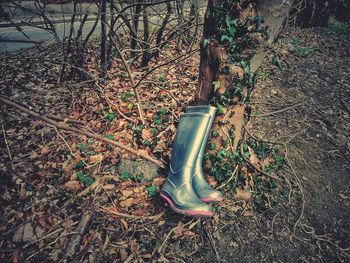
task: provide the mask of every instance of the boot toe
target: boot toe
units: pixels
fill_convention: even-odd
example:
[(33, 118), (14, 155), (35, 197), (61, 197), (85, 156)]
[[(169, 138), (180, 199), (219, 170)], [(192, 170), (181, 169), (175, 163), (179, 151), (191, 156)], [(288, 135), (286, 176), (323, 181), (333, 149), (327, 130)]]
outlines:
[(202, 191), (199, 193), (197, 193), (197, 194), (201, 200), (202, 201), (207, 203), (208, 202), (219, 202), (223, 201), (223, 194), (220, 192), (216, 190), (210, 189)]
[(209, 217), (214, 216), (214, 212), (212, 207), (198, 199), (199, 200), (194, 200), (188, 201), (185, 203), (166, 192), (162, 190), (161, 195), (161, 197), (165, 199), (170, 206), (175, 212), (196, 217)]

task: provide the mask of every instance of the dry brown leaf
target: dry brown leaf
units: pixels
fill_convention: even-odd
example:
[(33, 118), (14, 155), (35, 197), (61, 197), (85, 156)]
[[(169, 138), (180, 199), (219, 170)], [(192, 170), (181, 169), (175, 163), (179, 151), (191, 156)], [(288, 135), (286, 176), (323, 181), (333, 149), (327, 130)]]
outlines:
[(252, 197), (252, 193), (249, 192), (241, 189), (239, 188), (237, 188), (236, 195), (235, 193), (234, 198), (240, 200), (247, 201)]
[(162, 140), (160, 141), (159, 141), (153, 151), (154, 152), (164, 152), (167, 147), (164, 141)]
[[(229, 117), (229, 122), (234, 128), (234, 135), (233, 150), (236, 150), (238, 145), (238, 143), (241, 138), (241, 133), (243, 125), (244, 120), (244, 116), (245, 106), (244, 104), (236, 104), (238, 105), (234, 105), (232, 109), (234, 113), (234, 114), (230, 119)], [(229, 134), (228, 132), (227, 130), (227, 134)]]
[(207, 176), (206, 178), (210, 186), (215, 187), (219, 184), (218, 183), (213, 176)]
[(270, 163), (271, 163), (273, 159), (271, 157), (267, 157), (267, 158), (263, 160), (263, 163), (266, 168)]
[(159, 186), (163, 185), (166, 179), (167, 178), (162, 177), (158, 177), (158, 178), (153, 179), (152, 184), (155, 185)]
[(116, 185), (114, 184), (108, 184), (104, 186), (103, 185), (103, 189), (106, 191), (111, 191), (116, 189)]
[(121, 218), (119, 218), (119, 222), (120, 221), (122, 225), (124, 230), (128, 230), (128, 225), (127, 221)]
[(259, 159), (257, 154), (255, 153), (251, 153), (250, 158), (249, 156), (249, 160), (254, 166), (259, 167), (260, 167), (260, 159)]
[(130, 243), (130, 249), (133, 254), (137, 254), (139, 251), (139, 246), (135, 240), (132, 240)]
[(13, 237), (13, 241), (18, 242), (29, 242), (36, 238), (34, 235), (34, 230), (31, 224), (30, 223), (26, 223), (26, 224), (17, 229)]
[(150, 130), (148, 129), (143, 129), (142, 132), (142, 138), (145, 140), (152, 141), (152, 134)]
[(133, 187), (133, 192), (135, 193), (142, 194), (140, 193), (145, 193), (145, 191), (144, 187), (135, 187), (134, 189)]
[(77, 181), (77, 177), (76, 173), (72, 174), (70, 177), (70, 181)]
[(122, 190), (121, 192), (123, 196), (123, 197), (127, 198), (134, 194), (133, 190)]
[(139, 203), (140, 200), (138, 199), (133, 198), (129, 198), (123, 201), (120, 201), (120, 205), (123, 207), (128, 208), (134, 205)]
[(48, 155), (46, 154), (50, 153), (50, 148), (46, 146), (45, 146), (43, 147), (42, 147), (41, 151), (41, 155)]
[(103, 155), (101, 154), (95, 154), (97, 155), (90, 156), (89, 161), (90, 164), (94, 164), (102, 161), (103, 159)]
[(69, 181), (65, 183), (63, 187), (66, 190), (70, 192), (75, 192), (81, 189), (81, 186), (79, 182), (77, 181)]
[(30, 157), (29, 155), (30, 160), (37, 159), (35, 158), (39, 157), (38, 153), (34, 151), (32, 153), (31, 151)]

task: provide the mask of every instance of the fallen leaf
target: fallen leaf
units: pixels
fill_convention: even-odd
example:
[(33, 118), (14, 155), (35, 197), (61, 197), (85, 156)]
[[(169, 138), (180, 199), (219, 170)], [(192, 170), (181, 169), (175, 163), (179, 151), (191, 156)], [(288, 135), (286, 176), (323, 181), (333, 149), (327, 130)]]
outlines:
[(121, 218), (118, 220), (120, 221), (122, 225), (124, 230), (128, 230), (128, 225), (127, 221)]
[(65, 183), (63, 187), (66, 190), (70, 192), (75, 192), (81, 189), (81, 185), (80, 185), (79, 181), (69, 181)]
[(159, 186), (163, 185), (166, 179), (167, 178), (162, 177), (158, 177), (158, 178), (153, 179), (152, 184)]
[(42, 147), (41, 151), (41, 155), (46, 155), (50, 152), (50, 148), (45, 146), (43, 147)]
[(30, 223), (26, 223), (26, 224), (17, 229), (13, 237), (13, 241), (18, 242), (29, 242), (35, 239), (34, 234), (34, 230), (31, 224)]
[(138, 199), (133, 198), (129, 198), (123, 201), (120, 201), (120, 205), (123, 207), (128, 208), (134, 205), (139, 203), (140, 200)]
[(249, 158), (249, 160), (254, 166), (259, 167), (260, 167), (260, 161), (258, 155), (256, 153), (252, 152), (249, 150), (250, 154), (251, 154)]
[(94, 164), (102, 161), (103, 160), (103, 156), (102, 154), (98, 154), (96, 155), (90, 156), (89, 160), (90, 164)]
[(76, 173), (72, 174), (70, 177), (70, 181), (77, 181), (77, 177)]
[(152, 134), (150, 130), (148, 129), (143, 129), (142, 132), (142, 137), (145, 141), (146, 140), (152, 141)]
[(206, 177), (209, 185), (215, 188), (218, 184), (218, 183), (213, 176), (208, 176)]
[(133, 254), (137, 254), (139, 251), (139, 246), (135, 240), (132, 240), (130, 243), (130, 249)]
[(104, 186), (103, 185), (103, 189), (106, 191), (111, 191), (116, 189), (116, 185), (114, 184), (108, 184)]
[(247, 201), (252, 197), (252, 193), (249, 192), (241, 189), (239, 188), (237, 188), (236, 193), (234, 196), (235, 199)]
[(128, 198), (129, 197), (135, 193), (131, 190), (122, 190), (121, 192), (123, 196), (124, 197)]

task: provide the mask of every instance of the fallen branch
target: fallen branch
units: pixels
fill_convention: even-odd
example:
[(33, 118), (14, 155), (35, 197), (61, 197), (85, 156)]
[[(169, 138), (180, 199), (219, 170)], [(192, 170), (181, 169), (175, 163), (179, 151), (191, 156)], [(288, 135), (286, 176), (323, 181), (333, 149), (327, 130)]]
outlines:
[(100, 135), (77, 128), (69, 126), (69, 124), (62, 122), (58, 122), (51, 119), (42, 114), (33, 111), (28, 109), (28, 108), (23, 106), (7, 97), (0, 95), (0, 100), (7, 105), (15, 108), (29, 115), (46, 122), (51, 125), (60, 129), (61, 129), (81, 134), (86, 135), (86, 136), (112, 145), (120, 148), (139, 157), (147, 160), (155, 164), (160, 167), (164, 168), (163, 164), (159, 161), (147, 155), (113, 140), (103, 137)]
[(135, 219), (155, 220), (157, 220), (165, 213), (163, 212), (159, 213), (158, 215), (150, 216), (139, 216), (127, 214), (115, 211), (108, 208), (107, 207), (99, 206), (101, 212), (104, 212), (109, 213), (113, 215), (126, 218)]
[(89, 212), (85, 212), (82, 216), (82, 217), (77, 228), (77, 233), (72, 236), (69, 241), (67, 245), (67, 249), (64, 258), (64, 262), (69, 262), (73, 259), (75, 255), (79, 250), (81, 243), (82, 240), (86, 232), (92, 218), (92, 216)]

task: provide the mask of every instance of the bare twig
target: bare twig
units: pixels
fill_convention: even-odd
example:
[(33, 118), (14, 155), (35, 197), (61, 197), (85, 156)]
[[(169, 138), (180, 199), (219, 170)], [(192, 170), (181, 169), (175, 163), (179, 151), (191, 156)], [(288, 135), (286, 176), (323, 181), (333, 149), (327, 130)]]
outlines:
[(22, 106), (8, 98), (4, 96), (0, 95), (0, 101), (21, 111), (29, 115), (44, 121), (58, 128), (78, 133), (88, 136), (88, 137), (96, 139), (115, 146), (120, 148), (133, 154), (137, 156), (145, 159), (154, 163), (160, 167), (164, 167), (160, 161), (156, 160), (151, 157), (147, 155), (113, 140), (103, 137), (100, 135), (77, 128), (69, 126), (69, 124), (62, 122), (58, 122), (51, 119), (42, 114), (37, 113), (23, 106)]
[(113, 43), (117, 51), (120, 55), (121, 61), (122, 59), (123, 64), (126, 69), (130, 79), (135, 96), (137, 101), (137, 105), (140, 117), (143, 124), (145, 124), (144, 115), (139, 94), (137, 90), (137, 86), (135, 83), (134, 77), (131, 71), (129, 66), (126, 61), (123, 54), (120, 49), (116, 42), (113, 39)]
[(70, 262), (78, 251), (83, 237), (87, 231), (88, 226), (89, 227), (92, 216), (90, 212), (86, 211), (82, 216), (82, 217), (77, 228), (77, 233), (72, 236), (69, 241), (67, 245), (67, 249), (65, 253), (64, 260), (64, 262)]
[(108, 208), (101, 206), (99, 206), (100, 210), (100, 211), (109, 213), (117, 216), (122, 217), (133, 219), (139, 219), (152, 220), (156, 220), (160, 218), (164, 213), (164, 212), (159, 213), (158, 215), (150, 216), (137, 216), (123, 213), (108, 209)]
[(262, 170), (247, 159), (245, 158), (243, 158), (246, 163), (258, 172), (268, 177), (281, 182), (283, 181), (282, 179), (275, 176), (267, 173)]

